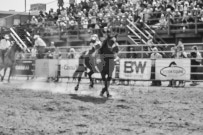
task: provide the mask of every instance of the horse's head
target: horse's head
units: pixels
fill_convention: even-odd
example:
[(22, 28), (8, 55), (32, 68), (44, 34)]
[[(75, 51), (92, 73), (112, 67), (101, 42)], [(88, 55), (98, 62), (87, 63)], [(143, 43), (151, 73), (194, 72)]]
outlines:
[(107, 37), (104, 41), (103, 43), (103, 47), (107, 50), (113, 53), (118, 53), (118, 47), (117, 38), (118, 34), (116, 34), (112, 33), (114, 34), (108, 33)]
[(117, 38), (118, 34), (116, 34), (112, 33), (114, 34), (108, 33), (107, 37), (106, 41), (107, 40), (108, 47), (112, 47), (114, 43), (118, 42), (117, 41)]

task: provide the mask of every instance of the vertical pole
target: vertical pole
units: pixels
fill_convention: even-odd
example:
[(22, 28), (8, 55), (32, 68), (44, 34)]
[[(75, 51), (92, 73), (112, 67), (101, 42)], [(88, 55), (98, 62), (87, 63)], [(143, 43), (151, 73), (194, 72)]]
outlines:
[(197, 16), (195, 16), (195, 33), (196, 35), (198, 33), (197, 28), (198, 30), (197, 23)]
[(25, 13), (26, 11), (26, 3), (27, 5), (26, 1), (27, 0), (25, 0), (24, 5), (25, 3)]

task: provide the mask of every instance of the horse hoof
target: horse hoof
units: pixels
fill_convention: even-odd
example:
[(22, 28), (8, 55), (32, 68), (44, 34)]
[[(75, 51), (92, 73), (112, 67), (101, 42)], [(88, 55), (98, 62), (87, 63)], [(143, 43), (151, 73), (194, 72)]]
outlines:
[(103, 97), (104, 97), (103, 93), (101, 91), (100, 96)]
[(78, 87), (76, 85), (75, 90), (76, 91), (78, 91)]
[(112, 96), (113, 95), (107, 94), (107, 98), (111, 98)]
[(89, 85), (90, 89), (91, 88), (95, 87), (93, 85)]

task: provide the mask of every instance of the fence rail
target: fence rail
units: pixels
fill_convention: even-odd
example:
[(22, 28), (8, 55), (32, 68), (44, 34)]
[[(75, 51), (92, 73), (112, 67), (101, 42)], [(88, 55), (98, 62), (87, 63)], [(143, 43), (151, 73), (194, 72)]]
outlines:
[[(165, 59), (163, 60), (159, 59), (155, 60), (145, 59), (120, 59), (116, 64), (113, 75), (113, 80), (124, 81), (153, 81), (158, 80), (165, 81), (169, 81), (173, 80), (191, 82), (189, 81), (194, 81), (203, 82), (203, 65), (191, 65), (191, 59)], [(30, 76), (35, 77), (45, 77), (66, 78), (72, 78), (73, 74), (78, 66), (78, 59), (38, 59), (36, 60), (18, 60), (18, 61), (14, 68), (15, 68), (14, 76), (28, 77)], [(101, 79), (99, 73), (92, 77), (96, 79)], [(169, 66), (175, 62), (175, 66)], [(155, 61), (155, 65), (151, 64)], [(84, 79), (88, 77), (83, 76)], [(196, 70), (194, 71), (194, 67)]]

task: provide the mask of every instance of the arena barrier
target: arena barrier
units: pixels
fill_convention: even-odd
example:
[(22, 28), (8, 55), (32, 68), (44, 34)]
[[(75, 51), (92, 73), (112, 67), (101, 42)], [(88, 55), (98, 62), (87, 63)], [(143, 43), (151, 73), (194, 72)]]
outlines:
[[(120, 52), (118, 55), (121, 59), (118, 61), (113, 74), (113, 79), (122, 80), (146, 81), (159, 80), (163, 81), (172, 80), (178, 80), (193, 81), (191, 77), (193, 75), (197, 76), (198, 81), (203, 81), (203, 65), (198, 66), (196, 73), (191, 72), (191, 68), (194, 67), (191, 63), (191, 58), (184, 58), (180, 59), (168, 58), (159, 59), (155, 60), (151, 60), (149, 57), (152, 52), (148, 51), (143, 51), (143, 47), (148, 45), (120, 45)], [(29, 66), (29, 71), (25, 63), (30, 60), (22, 60), (23, 62), (18, 61), (16, 66), (17, 66), (16, 70), (15, 75), (20, 76), (25, 76), (32, 75), (40, 77), (48, 77), (67, 78), (71, 78), (78, 65), (78, 56), (80, 56), (81, 52), (90, 48), (86, 46), (77, 46), (74, 47), (76, 51), (75, 55), (75, 59), (67, 59), (66, 57), (62, 57), (62, 59), (43, 59), (31, 60), (32, 62), (33, 67)], [(199, 52), (203, 53), (202, 43), (190, 43), (184, 44), (186, 51), (188, 54), (191, 52), (190, 48), (195, 45), (199, 47)], [(147, 54), (145, 58), (125, 58), (124, 54), (125, 55), (130, 53)], [(170, 47), (174, 46), (174, 44), (159, 44), (155, 46), (167, 46), (168, 50), (164, 51), (158, 51), (158, 52), (171, 54)], [(128, 52), (127, 47), (135, 47), (135, 51)], [(100, 78), (100, 73), (96, 73), (92, 77), (96, 79)], [(72, 47), (62, 47), (59, 49), (66, 50)], [(68, 51), (63, 51), (62, 56), (67, 55)], [(152, 63), (155, 63), (155, 67), (152, 67)], [(32, 68), (33, 72), (29, 72)], [(25, 66), (25, 68), (22, 68), (22, 65)], [(87, 78), (85, 75), (82, 77)], [(21, 65), (21, 67), (19, 66), (17, 65)]]
[[(199, 73), (192, 73), (191, 70), (191, 60), (189, 59), (160, 59), (156, 60), (144, 59), (120, 59), (115, 67), (113, 75), (113, 79), (124, 80), (146, 81), (157, 80), (165, 81), (172, 80), (180, 80), (191, 81), (191, 76), (192, 74), (196, 74), (198, 76), (198, 80), (203, 81), (203, 67), (202, 65), (198, 66), (198, 69)], [(16, 65), (15, 68), (14, 76), (26, 76), (47, 77), (70, 78), (72, 78), (73, 74), (76, 69), (78, 65), (78, 59), (63, 59), (59, 60), (55, 59), (40, 59), (36, 60), (21, 60), (23, 61), (18, 60)], [(101, 79), (101, 77), (99, 73), (94, 73), (93, 78), (97, 79)], [(156, 70), (152, 71), (152, 63), (155, 62), (155, 69)], [(152, 78), (152, 74), (155, 74), (155, 78)], [(84, 75), (82, 77), (86, 78)]]
[(13, 75), (18, 76), (31, 76), (35, 75), (35, 60), (16, 60), (16, 63), (14, 69)]

